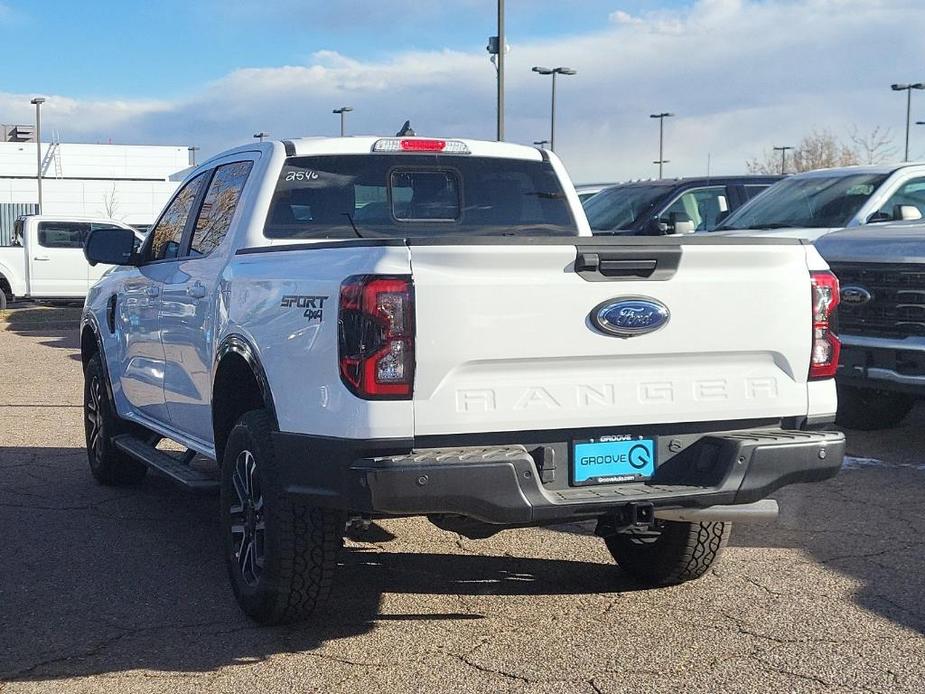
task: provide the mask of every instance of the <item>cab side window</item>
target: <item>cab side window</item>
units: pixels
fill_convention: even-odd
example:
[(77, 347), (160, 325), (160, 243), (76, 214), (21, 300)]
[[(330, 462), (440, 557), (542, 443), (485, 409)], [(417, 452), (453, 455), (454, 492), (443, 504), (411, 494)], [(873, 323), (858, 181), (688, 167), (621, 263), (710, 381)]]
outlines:
[(245, 183), (253, 165), (252, 161), (244, 161), (219, 166), (216, 170), (206, 194), (194, 228), (190, 251), (190, 255), (206, 255), (219, 246), (228, 232)]
[[(880, 210), (883, 219), (912, 219), (925, 217), (925, 178), (919, 177), (908, 180), (902, 184), (899, 188), (887, 201)], [(918, 212), (918, 217), (915, 216), (915, 211), (908, 208), (915, 208)]]
[(151, 232), (152, 238), (150, 260), (159, 260), (171, 258), (175, 258), (179, 255), (183, 234), (192, 208), (206, 179), (206, 171), (184, 185), (176, 195)]
[(716, 186), (696, 189), (687, 191), (672, 203), (662, 215), (666, 220), (673, 213), (682, 213), (687, 215), (693, 223), (696, 231), (711, 230), (717, 226), (721, 213), (730, 211), (725, 186)]
[(90, 225), (85, 223), (59, 222), (40, 222), (38, 226), (38, 244), (45, 248), (68, 249), (82, 249), (87, 235), (90, 229)]

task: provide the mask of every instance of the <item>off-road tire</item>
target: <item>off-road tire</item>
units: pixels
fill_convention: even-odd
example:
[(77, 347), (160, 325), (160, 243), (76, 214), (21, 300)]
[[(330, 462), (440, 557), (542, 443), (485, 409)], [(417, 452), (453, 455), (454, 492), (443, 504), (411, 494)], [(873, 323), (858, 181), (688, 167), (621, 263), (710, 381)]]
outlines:
[(654, 586), (664, 586), (678, 584), (699, 578), (717, 561), (728, 538), (732, 524), (720, 522), (698, 523), (659, 521), (653, 533), (617, 533), (604, 539), (611, 554), (621, 569), (643, 584)]
[(4, 287), (0, 285), (0, 310), (5, 310), (8, 305), (8, 298)]
[[(221, 519), (225, 560), (234, 595), (244, 612), (257, 622), (265, 624), (289, 623), (306, 619), (324, 604), (330, 593), (345, 530), (346, 514), (340, 511), (313, 507), (288, 496), (280, 478), (271, 436), (273, 422), (265, 410), (253, 410), (242, 415), (228, 437), (222, 462), (221, 497)], [(248, 536), (253, 544), (251, 551), (255, 559), (262, 551), (262, 560), (258, 572), (256, 566), (245, 561)], [(246, 470), (253, 470), (251, 482), (246, 480)]]
[(115, 414), (100, 355), (96, 354), (89, 361), (85, 369), (84, 406), (84, 418), (87, 454), (91, 473), (96, 481), (105, 486), (118, 486), (136, 484), (144, 478), (147, 472), (147, 466), (124, 453), (115, 447), (112, 442), (113, 437), (125, 433), (135, 433), (134, 428)]
[(836, 423), (846, 428), (864, 431), (870, 431), (894, 427), (900, 424), (914, 406), (914, 398), (907, 394), (850, 386), (838, 386), (838, 407)]

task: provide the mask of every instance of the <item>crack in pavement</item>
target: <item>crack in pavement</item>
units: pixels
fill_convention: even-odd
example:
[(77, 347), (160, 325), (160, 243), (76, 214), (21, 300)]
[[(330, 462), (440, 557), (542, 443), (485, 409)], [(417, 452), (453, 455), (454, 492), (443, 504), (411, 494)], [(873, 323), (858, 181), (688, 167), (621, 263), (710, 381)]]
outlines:
[[(81, 652), (44, 658), (32, 664), (10, 672), (0, 672), (0, 678), (11, 679), (19, 679), (44, 667), (71, 660), (84, 660), (101, 654), (110, 646), (126, 638), (157, 631), (167, 631), (206, 627), (227, 623), (223, 621), (207, 621), (209, 622), (169, 625), (157, 625), (145, 627), (121, 627), (109, 622), (115, 629), (122, 629), (122, 632), (101, 640), (88, 649)], [(229, 634), (245, 631), (262, 629), (257, 624), (226, 630), (208, 632), (209, 637)]]

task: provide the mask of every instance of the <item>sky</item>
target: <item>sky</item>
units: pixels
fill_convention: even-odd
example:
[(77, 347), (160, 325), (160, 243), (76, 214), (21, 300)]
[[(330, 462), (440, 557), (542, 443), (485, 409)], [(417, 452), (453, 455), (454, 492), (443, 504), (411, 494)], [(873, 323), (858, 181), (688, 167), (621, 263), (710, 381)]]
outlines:
[[(30, 97), (44, 95), (43, 131), (55, 130), (62, 141), (199, 146), (200, 158), (246, 141), (260, 129), (275, 138), (338, 134), (335, 106), (350, 105), (349, 133), (392, 134), (409, 118), (418, 134), (494, 139), (496, 75), (485, 50), (488, 36), (496, 32), (496, 0), (214, 0), (141, 2), (137, 0), (0, 0), (0, 53), (6, 66), (0, 85), (0, 123), (31, 123)], [(577, 182), (614, 181), (654, 176), (659, 130), (649, 113), (673, 111), (665, 129), (666, 175), (705, 175), (744, 172), (746, 161), (777, 145), (793, 145), (814, 129), (828, 129), (840, 138), (877, 127), (889, 128), (900, 152), (905, 124), (905, 99), (889, 90), (890, 83), (925, 81), (925, 1), (910, 0), (507, 0), (507, 139), (528, 144), (548, 137), (550, 83), (530, 70), (533, 65), (569, 66), (578, 74), (560, 78), (556, 149)], [(913, 132), (912, 156), (925, 158), (925, 125)], [(913, 120), (925, 120), (925, 92), (913, 94)]]

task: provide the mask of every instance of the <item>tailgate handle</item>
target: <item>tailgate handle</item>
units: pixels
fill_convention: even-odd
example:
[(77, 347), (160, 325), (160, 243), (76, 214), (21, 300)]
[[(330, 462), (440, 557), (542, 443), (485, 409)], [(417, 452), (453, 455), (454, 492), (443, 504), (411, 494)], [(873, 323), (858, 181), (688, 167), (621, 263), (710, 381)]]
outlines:
[(576, 270), (580, 272), (595, 272), (607, 277), (649, 277), (657, 269), (658, 261), (654, 259), (610, 259), (597, 253), (579, 253), (576, 262)]
[(663, 281), (671, 279), (678, 270), (682, 254), (681, 245), (674, 243), (640, 243), (635, 239), (623, 239), (619, 242), (607, 245), (592, 242), (577, 248), (574, 264), (574, 271), (583, 279), (590, 282), (649, 281)]

